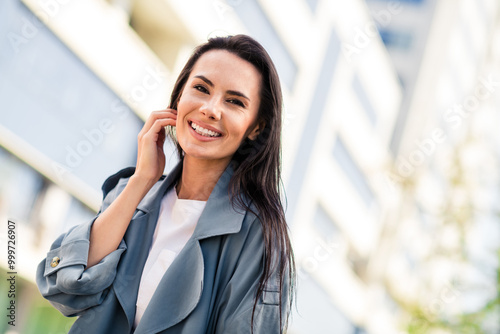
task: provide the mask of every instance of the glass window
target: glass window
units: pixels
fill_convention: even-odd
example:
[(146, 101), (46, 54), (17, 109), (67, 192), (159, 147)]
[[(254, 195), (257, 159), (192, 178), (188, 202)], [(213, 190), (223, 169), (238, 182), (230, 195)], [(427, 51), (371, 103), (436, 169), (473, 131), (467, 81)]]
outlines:
[(411, 33), (386, 29), (383, 29), (379, 27), (379, 31), (381, 38), (385, 45), (389, 48), (396, 48), (404, 50), (409, 50), (412, 44), (413, 40), (413, 36)]
[(5, 211), (8, 217), (25, 223), (29, 223), (32, 211), (37, 198), (44, 186), (44, 178), (34, 170), (16, 158), (6, 151), (0, 145), (0, 210)]
[(293, 166), (292, 174), (290, 178), (290, 182), (287, 188), (289, 201), (287, 216), (290, 219), (293, 215), (296, 202), (301, 190), (303, 181), (306, 173), (310, 155), (314, 145), (315, 138), (314, 134), (316, 134), (325, 111), (326, 103), (335, 72), (340, 51), (340, 41), (336, 31), (332, 28), (326, 50), (316, 84), (313, 97), (310, 105), (301, 137)]
[(333, 153), (335, 159), (338, 163), (350, 181), (354, 186), (367, 206), (369, 206), (373, 203), (374, 197), (372, 190), (368, 184), (364, 175), (349, 153), (346, 147), (340, 138), (338, 138), (334, 146)]
[(375, 125), (377, 119), (376, 114), (363, 86), (363, 85), (360, 80), (358, 75), (355, 75), (355, 76), (352, 83), (352, 87), (355, 93), (358, 100), (362, 106), (368, 118), (372, 124), (373, 125)]
[(334, 238), (338, 233), (338, 229), (328, 213), (324, 209), (321, 205), (317, 205), (316, 211), (314, 217), (313, 223), (318, 232), (324, 237), (324, 239), (330, 240)]
[(393, 1), (395, 0), (366, 0), (369, 2), (400, 2), (405, 3), (418, 4), (422, 4), (427, 1), (425, 0), (399, 0)]
[(285, 84), (291, 92), (293, 89), (294, 83), (297, 72), (297, 66), (295, 62), (261, 7), (256, 0), (244, 0), (236, 3), (233, 7), (243, 23), (247, 28), (250, 35), (256, 39), (265, 47), (272, 59), (276, 67), (280, 77), (281, 82)]
[(73, 226), (87, 222), (93, 219), (95, 215), (95, 213), (76, 199), (72, 198), (65, 218), (63, 221), (63, 226), (61, 227), (61, 231), (67, 231)]
[(306, 2), (309, 6), (312, 12), (314, 13), (316, 10), (318, 2), (318, 0), (306, 0)]
[(355, 326), (353, 334), (368, 334), (365, 330), (357, 326)]
[(112, 91), (70, 50), (19, 1), (7, 0), (0, 3), (0, 35), (7, 37), (0, 39), (0, 97), (3, 109), (0, 113), (0, 123), (49, 158), (60, 165), (56, 172), (71, 172), (96, 189), (100, 189), (101, 184), (107, 176), (126, 166), (135, 165), (137, 135), (143, 123), (121, 99)]
[(300, 287), (297, 291), (297, 309), (293, 308), (291, 319), (290, 333), (320, 333), (343, 334), (355, 334), (356, 327), (351, 320), (347, 318), (339, 308), (332, 301), (322, 286), (321, 286), (310, 276), (298, 277), (298, 286)]

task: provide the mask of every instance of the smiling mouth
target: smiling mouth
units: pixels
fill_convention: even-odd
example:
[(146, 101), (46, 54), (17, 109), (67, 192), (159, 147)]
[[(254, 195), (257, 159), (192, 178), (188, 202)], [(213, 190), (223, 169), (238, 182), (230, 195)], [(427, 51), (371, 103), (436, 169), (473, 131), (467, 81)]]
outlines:
[(222, 134), (208, 129), (206, 129), (199, 125), (191, 121), (190, 120), (189, 124), (194, 131), (199, 134), (206, 137), (218, 137), (222, 136)]

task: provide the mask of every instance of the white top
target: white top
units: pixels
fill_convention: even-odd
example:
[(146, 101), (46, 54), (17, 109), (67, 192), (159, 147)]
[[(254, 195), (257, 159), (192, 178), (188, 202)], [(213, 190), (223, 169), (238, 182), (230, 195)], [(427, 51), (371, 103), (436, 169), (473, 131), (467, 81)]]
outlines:
[(162, 199), (160, 209), (158, 220), (155, 230), (152, 243), (142, 274), (138, 294), (134, 326), (136, 328), (145, 311), (161, 279), (175, 258), (183, 248), (194, 231), (199, 218), (207, 202), (205, 201), (178, 199), (175, 185), (167, 193)]

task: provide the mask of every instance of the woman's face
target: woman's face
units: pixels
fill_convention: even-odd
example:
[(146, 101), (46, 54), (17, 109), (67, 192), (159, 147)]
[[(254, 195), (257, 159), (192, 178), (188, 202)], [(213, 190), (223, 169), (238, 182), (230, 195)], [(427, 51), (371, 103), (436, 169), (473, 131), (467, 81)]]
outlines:
[(257, 117), (260, 101), (261, 74), (253, 65), (234, 54), (224, 50), (212, 50), (203, 54), (195, 64), (191, 73), (183, 89), (177, 108), (177, 116), (176, 127), (177, 139), (186, 156), (202, 159), (218, 160), (229, 163), (231, 158), (245, 138), (255, 139), (260, 129), (257, 121)]

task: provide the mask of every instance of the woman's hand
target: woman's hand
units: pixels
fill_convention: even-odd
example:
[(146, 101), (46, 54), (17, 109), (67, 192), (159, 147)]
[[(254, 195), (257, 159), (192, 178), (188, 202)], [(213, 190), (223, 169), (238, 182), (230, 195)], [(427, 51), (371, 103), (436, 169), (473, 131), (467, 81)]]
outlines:
[(172, 109), (159, 110), (151, 113), (138, 136), (138, 153), (136, 170), (123, 190), (104, 211), (97, 218), (91, 227), (89, 251), (86, 270), (98, 263), (106, 256), (118, 248), (139, 203), (161, 176), (165, 167), (165, 156), (163, 150), (166, 135), (164, 126), (176, 126), (177, 111)]
[(166, 110), (155, 111), (150, 114), (138, 136), (138, 152), (136, 170), (134, 174), (135, 178), (139, 178), (141, 181), (151, 185), (155, 184), (163, 173), (165, 166), (165, 156), (163, 148), (166, 137), (164, 126), (176, 126), (177, 110), (167, 108)]

